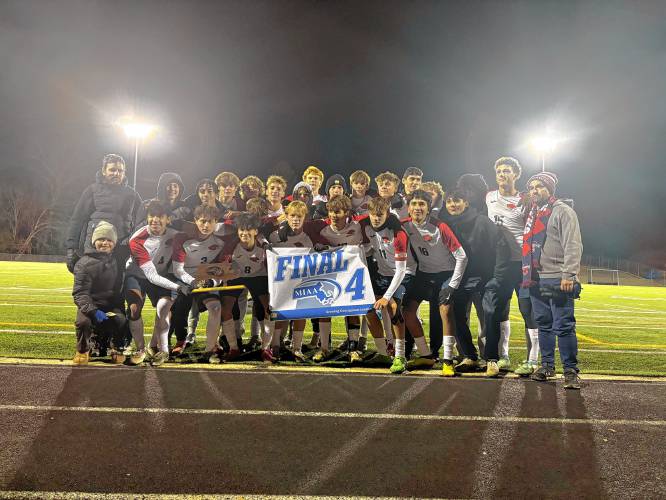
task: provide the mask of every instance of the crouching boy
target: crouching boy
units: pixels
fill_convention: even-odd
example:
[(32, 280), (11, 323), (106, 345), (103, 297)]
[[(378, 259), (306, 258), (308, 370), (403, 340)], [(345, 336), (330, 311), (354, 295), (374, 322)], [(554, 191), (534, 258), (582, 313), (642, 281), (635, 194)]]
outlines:
[[(102, 220), (94, 230), (91, 238), (93, 247), (74, 266), (74, 283), (72, 295), (77, 308), (75, 324), (77, 341), (77, 351), (73, 359), (74, 365), (85, 365), (89, 362), (90, 339), (94, 327), (101, 334), (111, 336), (114, 348), (122, 346), (127, 322), (123, 311), (123, 299), (121, 294), (122, 282), (122, 273), (113, 254), (117, 239), (117, 234), (114, 226)], [(122, 352), (114, 349), (112, 353), (112, 363), (121, 364), (126, 360)]]

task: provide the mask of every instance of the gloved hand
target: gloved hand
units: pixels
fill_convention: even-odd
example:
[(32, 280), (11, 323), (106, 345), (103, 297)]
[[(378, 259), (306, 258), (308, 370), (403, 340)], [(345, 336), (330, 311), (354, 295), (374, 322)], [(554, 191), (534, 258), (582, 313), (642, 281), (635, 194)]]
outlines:
[(182, 295), (186, 296), (190, 295), (193, 289), (193, 285), (190, 285), (182, 284), (178, 286), (177, 292)]
[(78, 255), (74, 249), (67, 249), (66, 254), (66, 264), (67, 268), (70, 273), (73, 273), (76, 262), (80, 259)]
[(109, 319), (109, 318), (105, 312), (98, 309), (96, 309), (94, 315), (94, 321), (97, 323), (101, 323)]
[(320, 252), (325, 251), (329, 249), (329, 246), (325, 245), (321, 243), (315, 243), (314, 246), (314, 250), (318, 252)]
[(453, 296), (454, 292), (457, 290), (447, 285), (444, 289), (440, 290), (439, 295), (439, 304), (442, 305), (446, 305), (451, 303)]

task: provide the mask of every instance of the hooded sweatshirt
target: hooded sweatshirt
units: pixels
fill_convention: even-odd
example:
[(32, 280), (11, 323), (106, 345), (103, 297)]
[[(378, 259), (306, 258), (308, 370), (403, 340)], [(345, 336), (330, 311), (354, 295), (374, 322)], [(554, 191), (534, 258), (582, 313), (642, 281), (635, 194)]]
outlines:
[[(152, 201), (157, 200), (164, 203), (171, 213), (171, 226), (179, 230), (182, 220), (188, 212), (183, 201), (184, 196), (184, 185), (179, 174), (171, 172), (165, 172), (159, 178), (157, 188), (156, 197), (145, 201), (138, 212), (135, 227), (138, 228), (146, 225), (146, 207)], [(173, 203), (169, 203), (166, 189), (168, 184), (175, 182), (180, 186), (178, 197)]]
[(539, 278), (576, 279), (580, 271), (580, 264), (583, 250), (583, 246), (577, 214), (567, 203), (558, 199), (553, 205), (552, 212), (549, 218), (546, 230), (546, 238), (542, 249), (539, 263), (541, 268), (537, 270)]

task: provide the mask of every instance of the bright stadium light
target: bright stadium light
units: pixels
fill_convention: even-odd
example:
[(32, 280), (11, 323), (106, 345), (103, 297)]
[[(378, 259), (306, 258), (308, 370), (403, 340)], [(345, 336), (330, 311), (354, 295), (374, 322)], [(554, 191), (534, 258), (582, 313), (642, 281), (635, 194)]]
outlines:
[(563, 141), (561, 139), (553, 135), (549, 130), (543, 133), (532, 137), (529, 142), (530, 147), (541, 156), (542, 164), (542, 171), (545, 171), (545, 163), (546, 155), (553, 153), (558, 144)]
[(125, 134), (129, 139), (134, 139), (135, 146), (133, 180), (132, 188), (136, 190), (136, 186), (138, 167), (139, 144), (156, 132), (158, 127), (155, 125), (145, 122), (136, 121), (131, 118), (125, 118), (118, 121), (117, 123), (123, 130)]

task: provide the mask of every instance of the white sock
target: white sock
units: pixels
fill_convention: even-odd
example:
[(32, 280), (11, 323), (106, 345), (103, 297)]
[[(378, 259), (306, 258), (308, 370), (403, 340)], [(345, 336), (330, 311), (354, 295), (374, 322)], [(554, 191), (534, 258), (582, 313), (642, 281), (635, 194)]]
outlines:
[(234, 322), (234, 336), (239, 339), (243, 337), (244, 330), (243, 325), (244, 321), (241, 319), (237, 320), (230, 320)]
[[(238, 345), (236, 335), (235, 323), (233, 319), (222, 321), (222, 331), (224, 336), (229, 344), (230, 349), (238, 349)], [(212, 344), (210, 349), (207, 348), (208, 351), (212, 351), (215, 345), (216, 338)]]
[(395, 342), (395, 356), (398, 357), (405, 357), (405, 340), (403, 339), (397, 339), (396, 337)]
[[(173, 299), (163, 297), (158, 300), (156, 307), (156, 311), (154, 329), (153, 339), (158, 340), (158, 344), (160, 351), (168, 353), (169, 351), (169, 342), (168, 335), (170, 323), (170, 310), (173, 303)], [(153, 341), (151, 341), (152, 346)]]
[(529, 354), (528, 358), (529, 362), (536, 364), (538, 362), (539, 352), (539, 333), (538, 329), (527, 329), (528, 333), (530, 342), (530, 347)]
[(269, 320), (265, 320), (261, 322), (263, 329), (261, 337), (261, 348), (266, 349), (270, 346), (274, 333), (274, 321)]
[(367, 338), (369, 327), (368, 323), (367, 318), (366, 316), (363, 316), (361, 320), (361, 324), (360, 337), (365, 338)]
[(348, 329), (348, 336), (350, 341), (354, 341), (358, 342), (360, 331), (359, 333), (359, 328), (355, 326), (353, 326)]
[(271, 347), (275, 347), (279, 348), (281, 344), (282, 337), (282, 333), (283, 331), (287, 331), (288, 330), (284, 328), (280, 330), (274, 328), (273, 334), (271, 340)]
[(422, 337), (414, 337), (414, 342), (418, 352), (421, 356), (425, 356), (430, 354), (430, 350), (426, 342), (425, 336), (420, 336)]
[(328, 351), (330, 347), (331, 327), (332, 322), (324, 322), (320, 321), (319, 330), (320, 341), (321, 349), (325, 351)]
[(129, 329), (132, 336), (135, 342), (138, 351), (143, 351), (145, 348), (144, 329), (143, 318), (138, 319), (129, 321)]
[(216, 345), (220, 330), (221, 316), (221, 303), (216, 300), (208, 300), (205, 305), (208, 312), (208, 317), (206, 327), (206, 351), (211, 352)]
[(304, 333), (303, 330), (295, 330), (294, 328), (293, 332), (292, 341), (292, 347), (293, 351), (301, 351)]
[(382, 316), (381, 318), (386, 338), (388, 343), (393, 342), (394, 338), (393, 331), (393, 327), (390, 316), (387, 309), (385, 307), (382, 311)]
[(188, 314), (188, 323), (187, 330), (188, 334), (195, 333), (198, 325), (199, 319), (199, 315), (200, 315), (198, 307), (194, 305), (190, 310)]
[(455, 345), (455, 337), (451, 336), (443, 336), (443, 360), (452, 360), (453, 356), (453, 349)]
[(500, 323), (500, 358), (509, 358), (509, 341), (511, 332), (510, 321), (508, 320)]
[(387, 355), (387, 343), (385, 338), (373, 338), (378, 354)]

